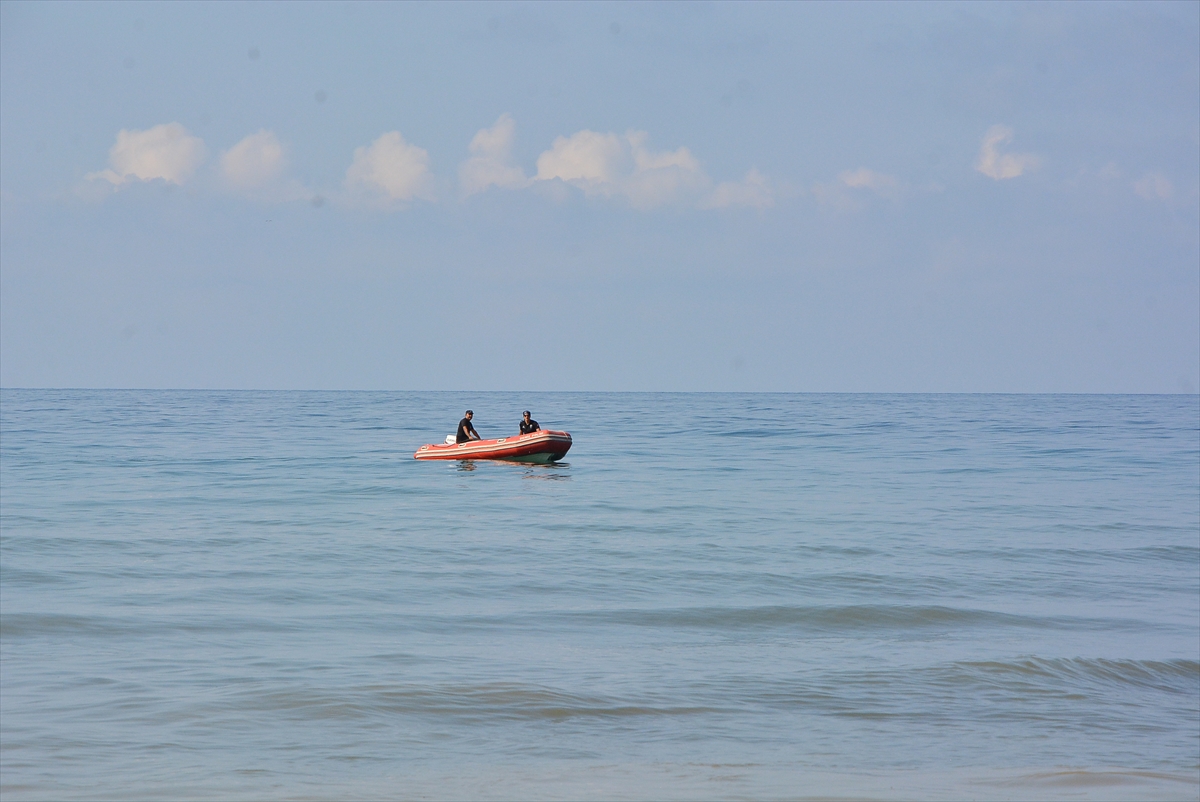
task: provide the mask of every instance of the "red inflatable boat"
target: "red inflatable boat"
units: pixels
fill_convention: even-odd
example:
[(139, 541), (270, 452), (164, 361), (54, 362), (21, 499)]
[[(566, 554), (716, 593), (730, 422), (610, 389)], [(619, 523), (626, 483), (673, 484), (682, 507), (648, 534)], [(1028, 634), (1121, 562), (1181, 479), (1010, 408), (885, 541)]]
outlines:
[(539, 463), (557, 462), (565, 455), (572, 445), (571, 435), (564, 431), (541, 430), (532, 433), (497, 439), (468, 441), (463, 443), (433, 444), (422, 445), (414, 454), (414, 458), (420, 460), (452, 460), (489, 459)]

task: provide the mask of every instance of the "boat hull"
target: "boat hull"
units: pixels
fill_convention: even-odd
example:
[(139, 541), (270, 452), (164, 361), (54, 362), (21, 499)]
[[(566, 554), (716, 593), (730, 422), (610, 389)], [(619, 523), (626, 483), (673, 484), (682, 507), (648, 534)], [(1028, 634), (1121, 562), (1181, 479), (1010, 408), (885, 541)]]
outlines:
[(414, 458), (420, 460), (474, 460), (485, 459), (537, 463), (550, 463), (562, 459), (572, 445), (571, 435), (565, 431), (542, 430), (534, 433), (489, 440), (477, 440), (454, 444), (425, 444), (414, 453)]

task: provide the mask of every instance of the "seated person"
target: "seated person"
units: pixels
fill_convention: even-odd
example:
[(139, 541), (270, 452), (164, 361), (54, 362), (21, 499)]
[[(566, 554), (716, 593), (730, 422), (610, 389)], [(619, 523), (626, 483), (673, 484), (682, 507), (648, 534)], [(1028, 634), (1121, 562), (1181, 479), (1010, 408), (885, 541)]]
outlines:
[(455, 438), (456, 443), (461, 443), (481, 439), (479, 435), (474, 429), (471, 422), (474, 413), (470, 410), (466, 410), (464, 418), (459, 423)]
[(539, 424), (530, 418), (530, 412), (527, 410), (523, 412), (523, 418), (519, 425), (521, 434), (526, 434), (540, 430)]

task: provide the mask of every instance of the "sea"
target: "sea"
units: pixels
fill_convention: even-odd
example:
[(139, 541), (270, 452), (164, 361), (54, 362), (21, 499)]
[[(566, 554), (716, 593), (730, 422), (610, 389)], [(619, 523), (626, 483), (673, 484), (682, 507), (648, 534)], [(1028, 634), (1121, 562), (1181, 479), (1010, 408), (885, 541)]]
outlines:
[[(5, 800), (412, 800), (1197, 799), (1200, 794), (1200, 401), (1196, 395), (1011, 395), (646, 393), (0, 390), (0, 795)], [(483, 438), (512, 435), (525, 408), (546, 428), (570, 431), (575, 444), (560, 464), (414, 461), (417, 447), (444, 440), (468, 407)]]

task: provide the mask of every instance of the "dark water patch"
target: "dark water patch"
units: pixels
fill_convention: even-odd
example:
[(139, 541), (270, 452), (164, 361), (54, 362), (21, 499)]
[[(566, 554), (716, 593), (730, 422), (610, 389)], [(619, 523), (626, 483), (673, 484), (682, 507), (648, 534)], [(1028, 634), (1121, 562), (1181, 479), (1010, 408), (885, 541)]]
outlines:
[(9, 642), (15, 639), (51, 636), (77, 636), (81, 635), (112, 636), (129, 632), (131, 626), (137, 627), (139, 622), (123, 621), (109, 617), (103, 617), (79, 615), (26, 613), (22, 614), (5, 613), (0, 615), (0, 637)]
[(263, 615), (251, 617), (242, 616), (193, 614), (174, 616), (161, 616), (142, 613), (123, 616), (92, 616), (72, 614), (37, 613), (0, 613), (0, 636), (9, 643), (22, 639), (77, 637), (87, 637), (118, 642), (122, 639), (140, 640), (164, 634), (244, 633), (248, 632), (275, 633), (301, 631), (308, 625), (302, 622)]
[[(10, 588), (19, 588), (23, 586), (31, 586), (35, 587), (48, 585), (68, 583), (70, 579), (62, 573), (58, 573), (33, 569), (13, 568), (6, 568), (0, 575), (2, 582)], [(0, 621), (4, 616), (0, 614)]]
[[(1009, 547), (1000, 544), (987, 548), (950, 548), (933, 550), (948, 560), (966, 560), (974, 562), (1006, 562), (1036, 564), (1058, 572), (1069, 566), (1094, 566), (1106, 564), (1167, 563), (1180, 563), (1186, 565), (1200, 565), (1200, 547), (1183, 544), (1164, 546), (1073, 547), (1069, 548), (1013, 546)], [(1109, 533), (1147, 534), (1148, 528), (1123, 524), (1106, 527)], [(1096, 530), (1091, 527), (1060, 526), (1056, 529), (1085, 533)], [(1163, 534), (1175, 533), (1174, 527), (1165, 527), (1160, 530)]]

